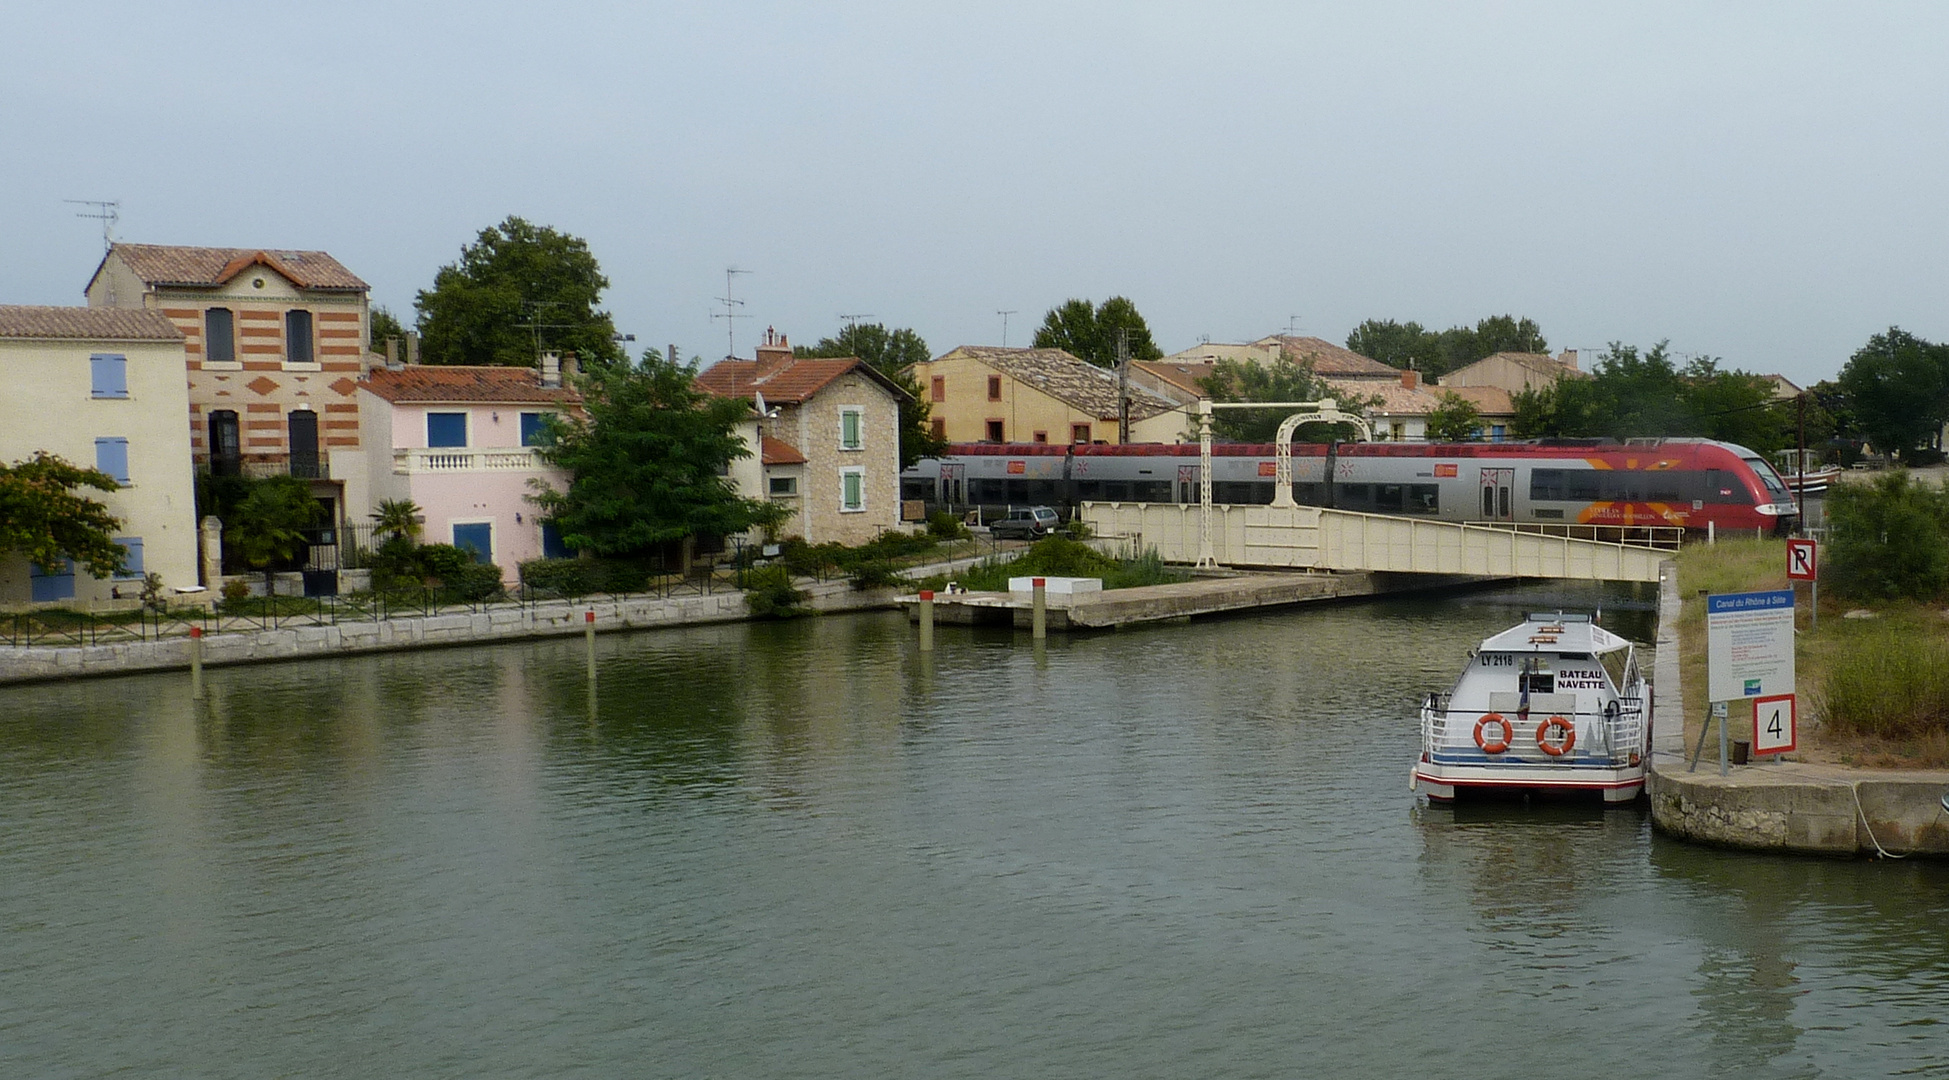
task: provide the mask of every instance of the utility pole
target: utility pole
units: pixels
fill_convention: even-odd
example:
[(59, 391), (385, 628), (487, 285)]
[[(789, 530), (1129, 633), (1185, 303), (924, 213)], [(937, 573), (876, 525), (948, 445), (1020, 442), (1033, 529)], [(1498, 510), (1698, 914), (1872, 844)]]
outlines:
[(1128, 327), (1119, 327), (1117, 343), (1118, 395), (1119, 425), (1119, 445), (1127, 444), (1130, 440), (1130, 412)]
[(1797, 475), (1796, 492), (1800, 510), (1799, 527), (1801, 536), (1807, 536), (1807, 526), (1805, 471), (1806, 458), (1805, 417), (1806, 391), (1802, 390), (1796, 397), (1797, 407), (1797, 450), (1796, 465)]

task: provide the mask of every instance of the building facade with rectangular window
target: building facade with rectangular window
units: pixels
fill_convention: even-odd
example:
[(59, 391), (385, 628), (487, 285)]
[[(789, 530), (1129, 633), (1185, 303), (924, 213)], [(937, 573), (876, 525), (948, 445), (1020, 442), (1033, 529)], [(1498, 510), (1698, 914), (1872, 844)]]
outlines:
[(743, 495), (771, 500), (788, 508), (791, 516), (781, 535), (801, 537), (809, 543), (839, 542), (859, 545), (898, 525), (899, 405), (910, 396), (897, 383), (855, 358), (795, 358), (785, 338), (769, 333), (752, 361), (724, 360), (698, 375), (697, 386), (716, 395), (749, 400), (755, 416), (742, 427), (742, 437), (754, 453), (730, 464), (729, 475)]
[(366, 346), (369, 316), (366, 284), (325, 251), (218, 248), (117, 243), (111, 247), (86, 288), (90, 307), (151, 310), (166, 316), (183, 335), (189, 400), (186, 418), (191, 450), (199, 470), (257, 476), (283, 473), (304, 479), (338, 522), (363, 522), (372, 506), (356, 386), (370, 362)]
[[(1062, 350), (963, 346), (913, 368), (916, 382), (929, 388), (934, 434), (951, 442), (1117, 442), (1119, 434), (1119, 385), (1115, 373), (1085, 362)], [(1133, 383), (1130, 387), (1131, 442), (1176, 442), (1195, 429), (1175, 403)]]
[(159, 574), (167, 587), (199, 584), (193, 473), (188, 434), (182, 421), (188, 410), (184, 337), (171, 321), (155, 312), (67, 307), (0, 306), (0, 447), (0, 462), (11, 465), (45, 451), (80, 467), (101, 469), (120, 483), (116, 491), (81, 488), (77, 493), (104, 504), (122, 523), (113, 536), (127, 551), (121, 573), (97, 580), (83, 567), (60, 566), (44, 572), (14, 553), (0, 554), (0, 603), (43, 602), (82, 605), (120, 593), (134, 597), (143, 572)]
[(528, 368), (407, 365), (373, 370), (359, 385), (360, 420), (373, 448), (368, 486), (375, 500), (410, 499), (423, 511), (423, 541), (451, 544), (474, 551), (478, 560), (499, 566), (510, 585), (518, 580), (518, 563), (562, 551), (535, 516), (530, 480), (539, 480), (561, 490), (567, 486), (569, 474), (544, 462), (539, 451), (548, 415), (579, 410), (580, 399), (560, 379), (559, 368), (547, 373)]

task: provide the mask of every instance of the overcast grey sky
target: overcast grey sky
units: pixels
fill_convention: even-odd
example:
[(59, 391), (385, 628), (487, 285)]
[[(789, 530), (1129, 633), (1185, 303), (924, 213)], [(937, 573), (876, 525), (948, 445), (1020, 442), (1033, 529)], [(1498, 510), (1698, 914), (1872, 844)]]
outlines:
[(919, 331), (937, 353), (962, 343), (1001, 343), (1001, 309), (1014, 309), (1008, 343), (1024, 344), (1045, 310), (1068, 297), (1131, 296), (1165, 350), (1298, 328), (1338, 342), (1363, 318), (1413, 319), (1437, 328), (1505, 311), (1537, 318), (1553, 348), (1655, 342), (1807, 382), (1831, 375), (1869, 335), (1894, 323), (1938, 341), (1949, 336), (1943, 297), (1949, 163), (1949, 4), (1721, 3), (841, 4), (147, 3), (21, 4), (8, 11), (0, 56), (0, 303), (75, 303), (100, 254), (99, 232), (62, 199), (120, 199), (119, 238), (135, 242), (326, 249), (372, 284), (372, 298), (409, 318), (413, 295), (481, 229), (512, 213), (585, 237), (613, 283), (606, 302), (624, 332), (714, 358), (725, 351), (724, 322), (709, 318), (730, 266), (741, 267), (740, 354), (767, 324), (809, 343), (854, 312)]

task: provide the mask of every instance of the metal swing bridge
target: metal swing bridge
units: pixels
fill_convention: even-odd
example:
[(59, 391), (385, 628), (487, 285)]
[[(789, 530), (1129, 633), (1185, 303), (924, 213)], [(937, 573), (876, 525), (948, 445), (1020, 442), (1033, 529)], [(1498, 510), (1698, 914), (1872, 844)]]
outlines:
[[(1374, 433), (1366, 418), (1342, 411), (1333, 398), (1304, 402), (1198, 403), (1200, 442), (1199, 505), (1159, 503), (1084, 502), (1080, 513), (1100, 537), (1122, 537), (1136, 549), (1155, 548), (1163, 559), (1206, 567), (1226, 566), (1300, 570), (1395, 572), (1483, 576), (1642, 581), (1659, 581), (1659, 566), (1672, 552), (1647, 546), (1520, 531), (1494, 525), (1443, 522), (1298, 505), (1293, 496), (1292, 435), (1302, 424), (1348, 423), (1370, 442)], [(1274, 499), (1270, 505), (1214, 504), (1212, 494), (1211, 426), (1213, 409), (1293, 409), (1276, 433)]]

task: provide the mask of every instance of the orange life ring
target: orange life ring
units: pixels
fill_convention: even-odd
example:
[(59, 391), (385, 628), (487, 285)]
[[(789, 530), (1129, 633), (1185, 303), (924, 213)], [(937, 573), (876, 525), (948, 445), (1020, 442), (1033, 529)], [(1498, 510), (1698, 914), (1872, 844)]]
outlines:
[[(1487, 754), (1500, 754), (1506, 752), (1513, 737), (1513, 727), (1501, 714), (1487, 713), (1476, 722), (1473, 734), (1475, 743)], [(1485, 728), (1491, 724), (1501, 726), (1501, 737), (1492, 741), (1484, 737)]]
[[(1535, 737), (1540, 748), (1547, 754), (1554, 757), (1569, 753), (1575, 747), (1576, 735), (1574, 725), (1562, 716), (1552, 716), (1538, 724)], [(1563, 733), (1561, 745), (1555, 745), (1546, 739), (1546, 734), (1553, 729), (1560, 729)]]

